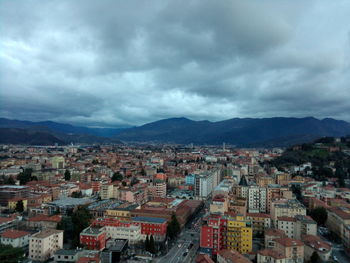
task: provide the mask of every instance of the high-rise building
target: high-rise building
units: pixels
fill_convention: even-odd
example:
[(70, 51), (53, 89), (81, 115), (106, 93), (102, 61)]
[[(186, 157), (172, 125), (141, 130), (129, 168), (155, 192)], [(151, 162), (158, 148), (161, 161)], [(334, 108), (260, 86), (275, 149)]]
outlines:
[(226, 216), (213, 214), (208, 217), (203, 219), (203, 224), (201, 227), (200, 244), (200, 248), (210, 250), (212, 255), (216, 255), (220, 250), (225, 249), (235, 250), (241, 253), (249, 253), (252, 249), (252, 225), (250, 221), (241, 216), (231, 217), (233, 216)]

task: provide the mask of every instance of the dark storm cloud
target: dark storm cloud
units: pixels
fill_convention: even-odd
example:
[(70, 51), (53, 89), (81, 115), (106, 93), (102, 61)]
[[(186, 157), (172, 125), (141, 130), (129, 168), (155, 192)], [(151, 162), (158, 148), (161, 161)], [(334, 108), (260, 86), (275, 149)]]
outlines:
[(350, 22), (347, 12), (350, 8), (349, 1), (251, 1), (235, 0), (211, 1), (207, 0), (175, 1), (82, 1), (38, 1), (2, 0), (0, 6), (0, 116), (12, 118), (35, 120), (53, 120), (78, 124), (106, 126), (136, 124), (174, 116), (184, 116), (196, 119), (218, 120), (234, 117), (304, 116), (333, 117), (350, 120), (350, 89), (349, 42)]

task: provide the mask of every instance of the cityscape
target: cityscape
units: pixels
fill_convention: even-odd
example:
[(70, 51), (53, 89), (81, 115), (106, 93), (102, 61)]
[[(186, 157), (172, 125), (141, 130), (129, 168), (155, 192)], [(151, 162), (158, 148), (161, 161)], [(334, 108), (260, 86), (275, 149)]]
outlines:
[(350, 194), (348, 172), (350, 168), (350, 137), (324, 137), (313, 142), (296, 145), (285, 150), (280, 148), (260, 149), (240, 149), (224, 144), (220, 146), (170, 145), (151, 145), (37, 146), (1, 145), (0, 165), (1, 181), (0, 190), (2, 259), (7, 260), (8, 255), (24, 262), (259, 262), (347, 262), (350, 250)]
[(0, 263), (314, 263), (350, 263), (350, 1), (226, 0), (155, 1), (151, 0), (0, 0)]

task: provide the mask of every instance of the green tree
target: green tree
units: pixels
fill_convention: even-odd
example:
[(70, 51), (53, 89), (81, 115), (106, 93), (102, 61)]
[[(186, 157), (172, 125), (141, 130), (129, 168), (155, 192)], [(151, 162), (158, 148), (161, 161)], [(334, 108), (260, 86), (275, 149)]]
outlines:
[(156, 254), (156, 249), (153, 235), (151, 235), (149, 243), (149, 252), (153, 254)]
[(121, 173), (119, 172), (115, 172), (112, 177), (112, 182), (117, 181), (122, 181), (123, 179), (123, 177)]
[(150, 247), (150, 242), (149, 237), (147, 234), (145, 241), (144, 248), (145, 246), (144, 250), (145, 248), (145, 251), (149, 251)]
[(310, 259), (310, 261), (308, 262), (313, 263), (320, 263), (321, 261), (321, 260), (317, 252), (315, 251), (314, 251), (311, 256)]
[(324, 207), (318, 207), (316, 208), (311, 210), (310, 212), (310, 216), (316, 221), (319, 226), (322, 225), (324, 225), (326, 223), (327, 219), (328, 216), (327, 211)]
[(73, 225), (71, 216), (64, 216), (61, 221), (57, 224), (57, 229), (62, 230), (64, 230), (64, 243), (68, 243), (68, 244), (72, 245), (73, 235), (74, 227)]
[(69, 170), (67, 169), (66, 169), (64, 174), (64, 178), (67, 182), (68, 181), (71, 179), (71, 174)]
[(141, 175), (144, 176), (146, 175), (145, 169), (143, 167), (141, 170)]
[(22, 200), (18, 200), (16, 204), (15, 210), (18, 212), (23, 212), (24, 210), (24, 205)]
[(24, 251), (20, 248), (15, 248), (10, 245), (6, 245), (0, 244), (0, 262), (3, 263), (14, 263), (21, 262), (25, 259), (24, 255)]
[(17, 176), (17, 178), (20, 182), (21, 185), (25, 185), (28, 182), (33, 180), (32, 175), (33, 169), (29, 168), (27, 168)]
[(173, 212), (171, 220), (167, 227), (167, 234), (170, 239), (173, 239), (177, 237), (181, 230), (180, 225), (177, 219), (175, 214)]
[(82, 198), (82, 192), (80, 191), (76, 191), (72, 193), (71, 196), (73, 198)]
[(72, 218), (73, 230), (73, 239), (72, 243), (73, 247), (77, 247), (79, 245), (80, 241), (80, 234), (82, 230), (88, 227), (92, 218), (92, 216), (89, 211), (85, 206), (81, 206), (74, 212), (73, 213), (71, 217)]
[(338, 180), (339, 187), (345, 187), (345, 181), (346, 173), (343, 168), (343, 166), (340, 166), (336, 168), (335, 176), (339, 179)]
[(15, 181), (11, 175), (10, 177), (9, 177), (4, 180), (4, 184), (9, 185), (15, 185)]

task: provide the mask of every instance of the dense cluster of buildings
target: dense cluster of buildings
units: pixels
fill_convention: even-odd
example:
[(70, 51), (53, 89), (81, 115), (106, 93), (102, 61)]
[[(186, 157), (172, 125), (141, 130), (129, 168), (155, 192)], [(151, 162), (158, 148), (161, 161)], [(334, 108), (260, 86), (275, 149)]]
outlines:
[[(0, 146), (0, 243), (23, 248), (29, 260), (43, 262), (49, 260), (57, 262), (109, 262), (128, 257), (132, 254), (141, 253), (145, 243), (150, 237), (160, 246), (166, 243), (168, 227), (174, 216), (182, 230), (199, 212), (204, 214), (200, 221), (199, 234), (199, 249), (195, 261), (200, 262), (229, 262), (288, 263), (295, 262), (300, 263), (309, 261), (316, 253), (321, 260), (326, 261), (332, 258), (332, 246), (319, 235), (317, 223), (308, 215), (308, 211), (318, 207), (326, 208), (328, 216), (326, 227), (343, 241), (345, 251), (350, 251), (350, 189), (337, 187), (336, 181), (321, 183), (310, 177), (311, 164), (307, 163), (281, 171), (273, 167), (260, 164), (283, 153), (280, 149), (244, 150), (229, 148), (161, 145), (163, 146), (124, 146), (46, 147)], [(93, 216), (89, 225), (78, 234), (78, 248), (64, 249), (70, 245), (71, 240), (64, 240), (65, 231), (61, 230), (64, 219), (70, 217), (82, 206)], [(292, 190), (295, 185), (299, 187), (303, 200), (298, 199)], [(23, 177), (30, 174), (23, 184)]]

